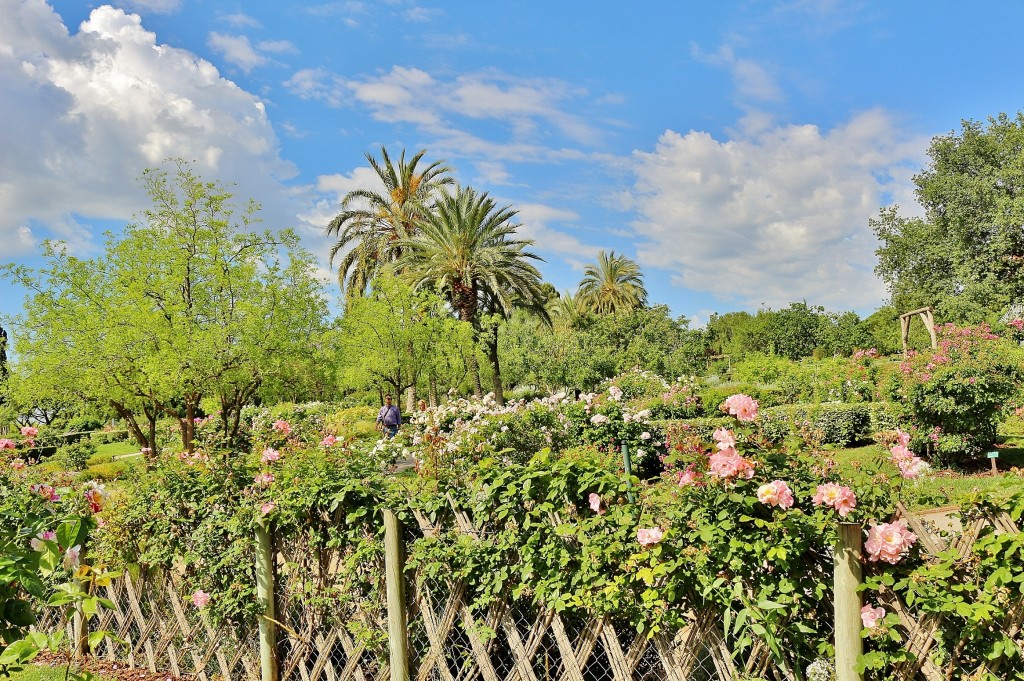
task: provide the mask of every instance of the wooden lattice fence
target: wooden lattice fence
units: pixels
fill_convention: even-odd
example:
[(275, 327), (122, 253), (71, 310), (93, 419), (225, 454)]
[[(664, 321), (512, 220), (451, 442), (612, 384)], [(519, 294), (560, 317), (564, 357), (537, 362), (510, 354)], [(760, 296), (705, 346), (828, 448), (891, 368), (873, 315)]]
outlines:
[[(780, 668), (762, 640), (740, 651), (733, 647), (718, 612), (693, 609), (681, 630), (648, 638), (613, 616), (593, 617), (579, 610), (558, 612), (509, 595), (491, 603), (485, 612), (473, 610), (465, 582), (407, 571), (405, 585), (410, 679), (417, 681), (732, 681), (743, 677), (795, 681), (810, 660), (791, 658)], [(297, 543), (278, 546), (275, 556), (277, 619), (277, 668), (279, 681), (387, 681), (391, 678), (383, 557), (362, 563), (358, 580), (341, 570), (338, 556)], [(214, 626), (187, 600), (173, 576), (159, 571), (119, 577), (105, 592), (118, 608), (104, 612), (91, 628), (112, 631), (121, 642), (106, 639), (95, 655), (203, 681), (262, 678), (256, 627), (242, 630)], [(916, 658), (888, 671), (896, 681), (943, 681), (949, 677), (937, 648), (943, 617), (919, 613), (891, 590), (879, 594), (882, 606), (898, 615), (907, 646)], [(900, 507), (898, 515), (907, 521), (926, 553), (935, 556), (952, 547), (966, 557), (987, 524), (998, 532), (1019, 533), (1020, 529), (1008, 515), (972, 518), (960, 532), (938, 533), (931, 524)], [(405, 544), (450, 529), (478, 538), (482, 530), (453, 502), (441, 528), (414, 511), (415, 525), (406, 528)], [(1024, 599), (1017, 599), (1002, 625), (1003, 632), (1024, 652)], [(1001, 657), (976, 669), (975, 678), (1008, 671)], [(348, 591), (353, 583), (368, 583), (379, 586), (359, 594)], [(39, 627), (52, 630), (70, 626), (65, 621), (41, 621)]]

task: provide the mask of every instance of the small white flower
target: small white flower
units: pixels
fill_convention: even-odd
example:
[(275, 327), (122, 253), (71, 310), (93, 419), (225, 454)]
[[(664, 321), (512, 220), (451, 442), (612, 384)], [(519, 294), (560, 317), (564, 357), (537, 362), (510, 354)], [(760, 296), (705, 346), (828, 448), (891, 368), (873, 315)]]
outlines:
[(640, 435), (640, 439), (645, 441), (650, 439), (652, 437), (650, 433), (645, 431)]

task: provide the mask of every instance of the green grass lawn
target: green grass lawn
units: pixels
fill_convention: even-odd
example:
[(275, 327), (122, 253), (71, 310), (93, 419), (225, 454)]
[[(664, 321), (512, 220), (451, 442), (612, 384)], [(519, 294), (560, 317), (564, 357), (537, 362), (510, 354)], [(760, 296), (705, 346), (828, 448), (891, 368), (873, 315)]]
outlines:
[(110, 462), (113, 457), (140, 451), (137, 443), (133, 441), (127, 442), (116, 442), (98, 445), (96, 454), (91, 457), (88, 462), (90, 466), (98, 464)]
[(841, 473), (851, 477), (858, 470), (877, 468), (881, 459), (881, 471), (889, 475), (896, 484), (902, 484), (900, 495), (905, 504), (912, 508), (935, 507), (950, 505), (958, 505), (975, 494), (981, 494), (988, 498), (999, 499), (1024, 491), (1024, 474), (1009, 472), (1011, 467), (1024, 468), (1024, 436), (1016, 435), (1001, 436), (997, 446), (1000, 456), (998, 460), (999, 475), (989, 473), (969, 475), (948, 470), (936, 469), (923, 478), (911, 481), (903, 481), (894, 465), (888, 462), (888, 452), (880, 445), (873, 445), (835, 450), (833, 454)]

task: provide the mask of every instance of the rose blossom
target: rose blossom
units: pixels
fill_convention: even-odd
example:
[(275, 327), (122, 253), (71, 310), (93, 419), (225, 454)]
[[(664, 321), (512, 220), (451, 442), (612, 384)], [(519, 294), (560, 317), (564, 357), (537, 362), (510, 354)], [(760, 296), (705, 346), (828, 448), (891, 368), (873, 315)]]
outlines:
[(757, 418), (758, 412), (758, 402), (751, 397), (741, 393), (733, 395), (725, 400), (724, 405), (728, 413), (734, 416), (740, 421), (749, 422), (753, 421)]
[(784, 510), (792, 507), (794, 503), (794, 497), (790, 488), (786, 482), (779, 480), (774, 481), (763, 485), (758, 488), (757, 493), (758, 500), (765, 505), (776, 506)]
[(659, 543), (663, 537), (663, 531), (657, 527), (652, 528), (640, 528), (637, 532), (637, 539), (641, 546), (645, 548)]
[(907, 479), (915, 479), (924, 474), (931, 468), (929, 464), (919, 457), (914, 456), (909, 459), (904, 459), (897, 462), (899, 468), (902, 476)]
[(856, 498), (853, 491), (849, 487), (832, 483), (827, 483), (822, 485), (817, 486), (816, 493), (812, 500), (815, 505), (823, 505), (831, 507), (835, 509), (841, 517), (846, 517), (856, 507)]
[(48, 501), (53, 502), (59, 501), (61, 497), (56, 492), (52, 486), (44, 484), (34, 484), (29, 487), (31, 492), (37, 494)]
[(6, 449), (10, 449), (12, 450), (16, 448), (16, 443), (10, 439), (5, 438), (0, 440), (0, 450)]
[(595, 414), (590, 420), (593, 425), (601, 425), (609, 421), (608, 417), (602, 414)]
[(873, 607), (867, 603), (861, 610), (861, 616), (863, 627), (869, 629), (874, 629), (885, 616), (885, 610), (881, 607)]
[(733, 432), (726, 428), (722, 427), (715, 430), (712, 436), (717, 444), (717, 448), (721, 450), (728, 449), (734, 449), (736, 444), (735, 436)]
[(263, 463), (267, 463), (279, 460), (282, 457), (279, 451), (272, 448), (265, 448), (262, 453), (261, 460)]
[(102, 510), (102, 506), (105, 492), (105, 486), (92, 480), (85, 488), (84, 495), (89, 504), (91, 512), (96, 513)]
[(211, 595), (201, 590), (196, 590), (191, 597), (192, 602), (195, 607), (200, 609), (208, 605), (211, 600)]
[(80, 563), (81, 545), (77, 545), (70, 548), (66, 551), (64, 559), (64, 566), (69, 569), (73, 567), (77, 567)]
[(623, 395), (623, 391), (615, 385), (609, 387), (608, 393), (611, 400), (617, 401), (621, 399)]
[(601, 516), (605, 512), (602, 508), (602, 503), (600, 495), (596, 493), (590, 493), (588, 499), (590, 509), (595, 513)]
[(21, 428), (21, 433), (23, 437), (28, 438), (35, 438), (38, 434), (38, 428), (30, 426), (25, 426)]
[(338, 439), (334, 435), (330, 434), (326, 435), (321, 442), (321, 446), (326, 447), (330, 447), (336, 443)]
[(41, 551), (45, 549), (44, 541), (56, 541), (56, 533), (53, 531), (45, 531), (40, 533), (30, 541), (30, 545), (34, 551)]
[(714, 477), (729, 480), (736, 478), (752, 479), (754, 473), (753, 466), (750, 461), (741, 456), (733, 449), (724, 449), (711, 455), (709, 461), (709, 474)]
[(640, 439), (645, 441), (651, 439), (652, 436), (651, 436), (650, 432), (645, 431), (640, 434)]
[(901, 519), (895, 522), (872, 525), (868, 532), (868, 538), (864, 545), (867, 552), (869, 561), (874, 562), (882, 561), (892, 564), (896, 564), (907, 550), (916, 542), (917, 536), (908, 530), (906, 522)]
[(266, 472), (261, 472), (255, 476), (254, 481), (257, 485), (266, 486), (273, 482), (275, 478), (272, 473)]
[(685, 486), (697, 483), (697, 482), (702, 476), (701, 472), (697, 469), (695, 464), (690, 464), (685, 470), (678, 473), (678, 486)]
[(20, 459), (15, 459), (11, 461), (10, 466), (13, 470), (19, 471), (24, 469), (27, 465), (25, 461), (19, 458)]
[(276, 504), (273, 502), (266, 502), (261, 505), (260, 509), (261, 515), (266, 516), (276, 508)]
[(285, 435), (292, 433), (292, 428), (288, 422), (284, 420), (278, 420), (273, 423), (272, 428), (276, 431)]

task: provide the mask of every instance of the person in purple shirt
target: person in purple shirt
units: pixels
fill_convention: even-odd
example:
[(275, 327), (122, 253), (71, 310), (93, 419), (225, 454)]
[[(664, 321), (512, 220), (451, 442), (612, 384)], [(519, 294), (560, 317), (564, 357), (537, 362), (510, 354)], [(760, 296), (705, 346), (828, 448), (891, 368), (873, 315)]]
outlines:
[(376, 422), (386, 437), (392, 438), (396, 435), (401, 424), (401, 415), (398, 406), (393, 404), (391, 395), (386, 395), (384, 404), (377, 415)]

